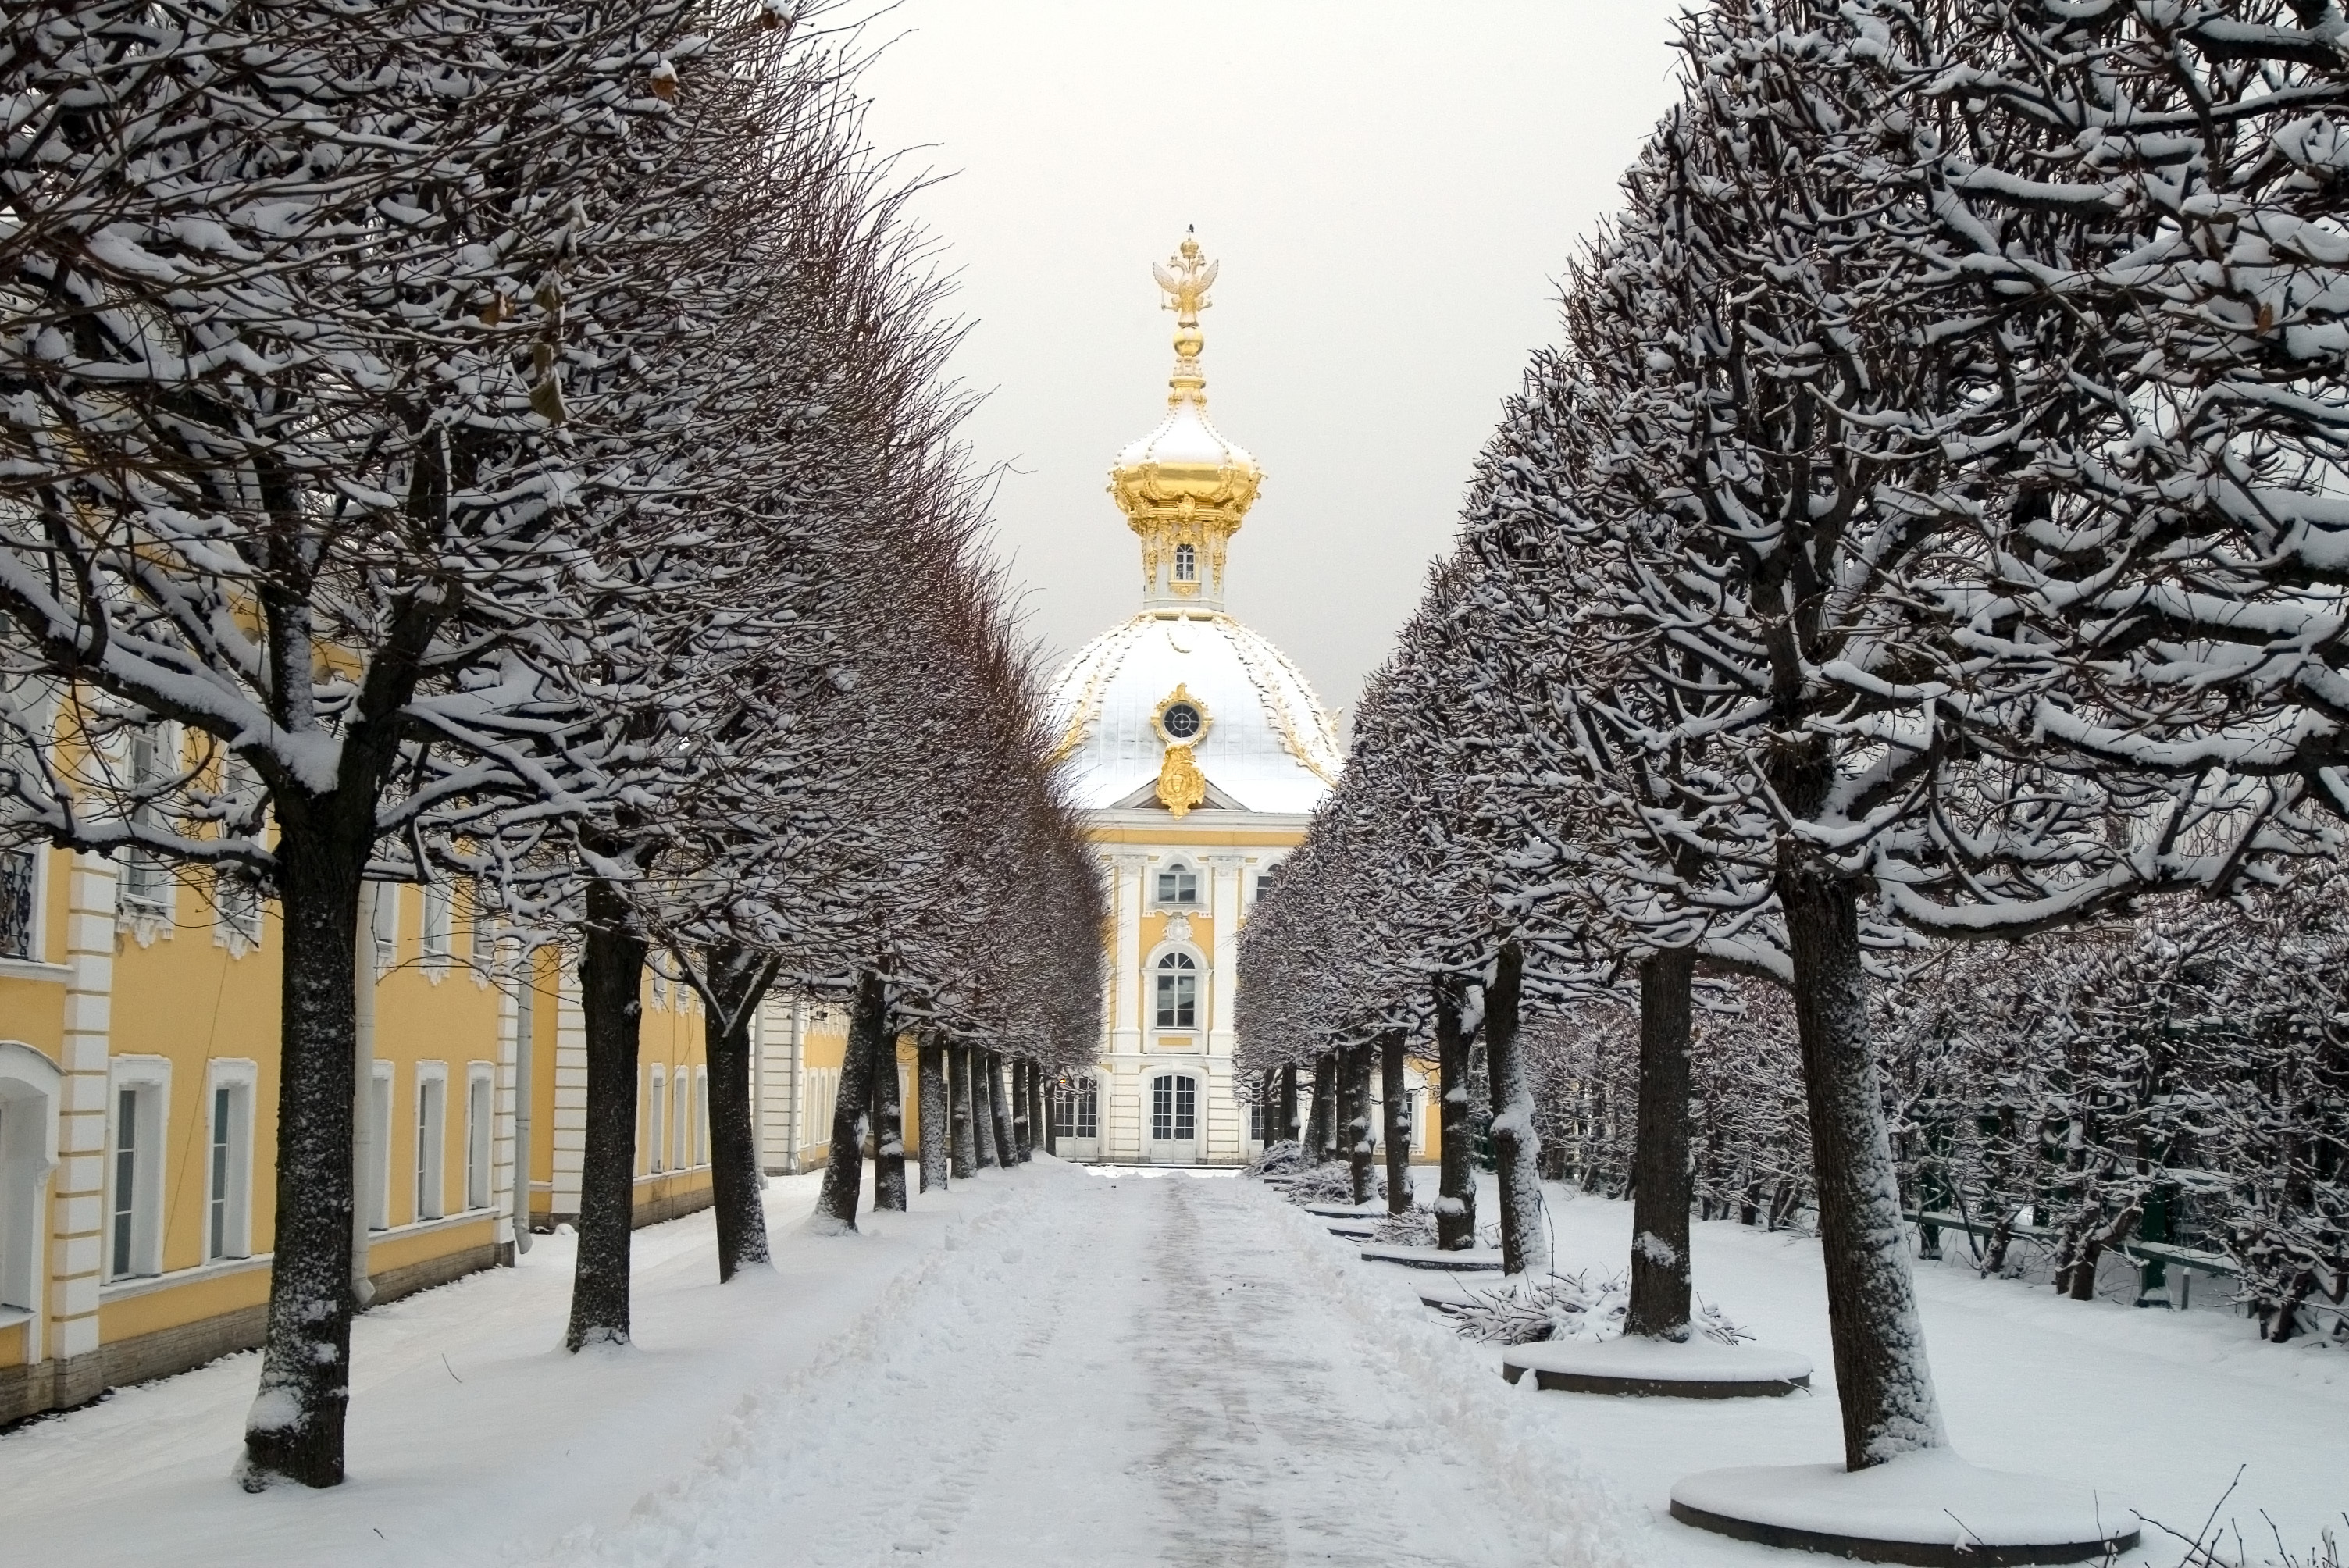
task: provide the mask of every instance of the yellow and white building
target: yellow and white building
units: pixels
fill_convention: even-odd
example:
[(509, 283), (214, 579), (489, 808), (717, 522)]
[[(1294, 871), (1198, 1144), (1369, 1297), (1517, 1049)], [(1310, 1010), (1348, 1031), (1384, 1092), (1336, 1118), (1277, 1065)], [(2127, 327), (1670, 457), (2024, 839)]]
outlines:
[(1055, 1110), (1059, 1150), (1064, 1158), (1157, 1163), (1238, 1163), (1261, 1146), (1259, 1117), (1233, 1092), (1234, 1007), (1238, 929), (1337, 777), (1342, 758), (1333, 721), (1295, 665), (1225, 609), (1229, 545), (1257, 498), (1264, 477), (1254, 458), (1219, 433), (1207, 414), (1199, 317), (1217, 270), (1189, 237), (1156, 275), (1178, 317), (1166, 416), (1117, 458), (1108, 488), (1142, 547), (1143, 605), (1139, 614), (1095, 639), (1054, 676), (1050, 700), (1061, 738), (1056, 755), (1113, 888), (1107, 1015), (1097, 1071)]
[[(280, 972), (278, 909), (154, 862), (35, 849), (0, 851), (0, 1422), (91, 1399), (108, 1387), (181, 1370), (262, 1341), (274, 1207)], [(575, 967), (551, 947), (523, 965), (456, 888), (374, 885), (365, 898), (357, 1002), (361, 1059), (355, 1135), (358, 1211), (354, 1269), (378, 1302), (514, 1260), (517, 1214), (527, 1231), (546, 1231), (576, 1216), (585, 1128), (585, 1051)], [(710, 1187), (704, 1012), (689, 986), (647, 975), (638, 1088), (637, 1223), (650, 1223), (707, 1206)], [(823, 1157), (845, 1035), (845, 1009), (785, 997), (762, 1011), (755, 1066), (763, 1164), (792, 1171)], [(516, 1146), (523, 1147), (524, 1183), (515, 1185)]]

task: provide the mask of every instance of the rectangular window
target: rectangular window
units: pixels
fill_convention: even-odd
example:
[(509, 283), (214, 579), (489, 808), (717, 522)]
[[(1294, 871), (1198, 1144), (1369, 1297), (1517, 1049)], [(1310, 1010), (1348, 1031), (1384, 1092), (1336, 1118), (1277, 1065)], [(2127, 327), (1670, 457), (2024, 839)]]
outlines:
[(227, 1256), (231, 1162), (233, 1152), (232, 1122), (232, 1089), (226, 1086), (215, 1088), (213, 1094), (208, 1211), (207, 1256), (212, 1259)]
[(676, 1168), (683, 1170), (697, 1162), (691, 1156), (690, 1135), (692, 1126), (694, 1086), (690, 1074), (680, 1068), (673, 1078), (674, 1132), (670, 1144)]
[(375, 964), (378, 971), (388, 971), (397, 965), (399, 925), (399, 887), (392, 883), (373, 884), (370, 923), (375, 946)]
[(486, 978), (493, 965), (495, 954), (496, 921), (486, 901), (486, 888), (478, 877), (473, 882), (470, 911), (470, 935), (471, 961), (478, 974)]
[(471, 1211), (488, 1207), (491, 1201), (491, 1172), (493, 1108), (493, 1085), (490, 1076), (476, 1073), (469, 1081), (467, 1121), (466, 1206)]
[(665, 1099), (665, 1078), (663, 1069), (655, 1067), (652, 1070), (649, 1087), (649, 1109), (646, 1129), (646, 1152), (648, 1172), (657, 1174), (665, 1171), (664, 1150), (666, 1131)]
[(1157, 902), (1163, 905), (1195, 905), (1198, 901), (1198, 881), (1196, 873), (1189, 868), (1178, 865), (1161, 870), (1157, 875)]
[(1165, 1029), (1195, 1027), (1197, 976), (1194, 971), (1162, 971), (1156, 977), (1156, 1027)]
[(1195, 1140), (1195, 1080), (1186, 1076), (1170, 1075), (1156, 1078), (1153, 1089), (1153, 1140), (1159, 1141), (1191, 1141)]
[(424, 888), (422, 900), (421, 950), (428, 965), (444, 967), (453, 953), (453, 896), (446, 885), (431, 884)]
[[(160, 806), (139, 797), (158, 789), (165, 778), (162, 725), (146, 725), (134, 731), (130, 738), (129, 780), (134, 801), (129, 812), (132, 823), (158, 828), (162, 820)], [(150, 851), (136, 848), (126, 851), (119, 898), (127, 909), (149, 914), (168, 910), (171, 880), (165, 863)]]
[(1256, 881), (1256, 897), (1259, 900), (1275, 887), (1279, 872), (1279, 868), (1277, 864), (1260, 871)]
[(161, 1191), (168, 1064), (158, 1059), (117, 1058), (114, 1067), (106, 1216), (105, 1260), (107, 1275), (110, 1280), (149, 1276), (160, 1273), (161, 1238)]
[(0, 957), (31, 959), (36, 953), (37, 915), (36, 892), (38, 851), (30, 850), (0, 850)]
[(211, 1068), (204, 1223), (204, 1256), (210, 1261), (250, 1255), (250, 1201), (254, 1065), (245, 1061), (215, 1061)]
[(709, 1098), (709, 1075), (706, 1068), (696, 1072), (695, 1162), (697, 1166), (708, 1164), (710, 1160), (710, 1114)]
[(383, 1231), (390, 1227), (390, 1204), (392, 1121), (392, 1070), (388, 1064), (378, 1067), (374, 1073), (370, 1100), (370, 1130), (375, 1153), (374, 1169), (368, 1175), (367, 1198), (369, 1230)]
[(437, 1075), (429, 1077), (419, 1070), (417, 1086), (418, 1105), (414, 1218), (419, 1222), (443, 1216), (443, 1173), (445, 1166), (445, 1078)]
[(1086, 1140), (1098, 1138), (1099, 1081), (1087, 1075), (1072, 1088), (1058, 1091), (1053, 1098), (1054, 1133), (1056, 1137)]
[(134, 1272), (139, 1213), (140, 1091), (130, 1087), (118, 1090), (113, 1186), (110, 1273), (114, 1278), (129, 1277)]
[(261, 936), (261, 904), (256, 885), (241, 872), (223, 866), (214, 871), (214, 908), (222, 929), (238, 936), (248, 945), (257, 945)]
[(1260, 1103), (1252, 1103), (1247, 1106), (1247, 1140), (1262, 1144), (1264, 1140), (1265, 1107)]

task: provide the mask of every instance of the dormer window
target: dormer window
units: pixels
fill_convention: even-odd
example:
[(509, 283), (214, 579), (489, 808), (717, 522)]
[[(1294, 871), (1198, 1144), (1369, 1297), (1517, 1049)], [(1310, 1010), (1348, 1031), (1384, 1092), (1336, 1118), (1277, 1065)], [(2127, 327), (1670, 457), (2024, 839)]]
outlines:
[(1198, 880), (1196, 872), (1191, 868), (1178, 863), (1163, 869), (1157, 873), (1156, 902), (1162, 905), (1196, 906), (1198, 901)]
[(1195, 545), (1181, 542), (1174, 549), (1173, 574), (1174, 582), (1192, 583), (1196, 581), (1196, 553)]

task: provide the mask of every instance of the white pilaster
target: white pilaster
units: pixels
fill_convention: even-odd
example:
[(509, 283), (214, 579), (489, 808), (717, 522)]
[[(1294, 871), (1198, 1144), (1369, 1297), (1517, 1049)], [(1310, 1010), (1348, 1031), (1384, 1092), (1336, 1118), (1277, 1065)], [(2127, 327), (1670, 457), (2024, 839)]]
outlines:
[(579, 1211), (584, 1161), (587, 1067), (583, 1009), (576, 965), (566, 962), (558, 966), (559, 979), (553, 1139), (553, 1213), (575, 1217)]
[[(117, 873), (112, 862), (87, 853), (74, 857), (69, 880), (65, 962), (70, 970), (64, 1003), (57, 1169), (53, 1179), (47, 1312), (47, 1357), (59, 1363), (58, 1403), (74, 1403), (98, 1393), (99, 1305), (104, 1213), (104, 1164), (110, 1047), (110, 1006), (116, 939)], [(86, 1357), (87, 1376), (63, 1363)]]
[(1246, 1135), (1235, 1093), (1231, 1062), (1236, 1047), (1235, 1007), (1237, 965), (1237, 954), (1244, 859), (1237, 853), (1217, 853), (1202, 857), (1212, 879), (1209, 906), (1214, 923), (1206, 1071), (1201, 1087), (1206, 1135), (1203, 1157), (1211, 1160), (1238, 1160)]

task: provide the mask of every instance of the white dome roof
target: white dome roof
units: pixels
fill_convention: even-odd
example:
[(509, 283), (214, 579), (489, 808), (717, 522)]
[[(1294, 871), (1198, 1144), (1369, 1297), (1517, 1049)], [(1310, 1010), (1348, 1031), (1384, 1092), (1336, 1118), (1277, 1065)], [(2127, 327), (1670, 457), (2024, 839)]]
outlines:
[(1300, 673), (1274, 645), (1225, 614), (1200, 611), (1145, 613), (1096, 638), (1054, 677), (1050, 698), (1051, 718), (1061, 738), (1056, 755), (1078, 808), (1096, 810), (1150, 799), (1166, 752), (1153, 720), (1179, 686), (1206, 716), (1206, 731), (1193, 748), (1195, 764), (1214, 791), (1248, 811), (1303, 814), (1314, 809), (1336, 778), (1342, 762), (1331, 721)]

